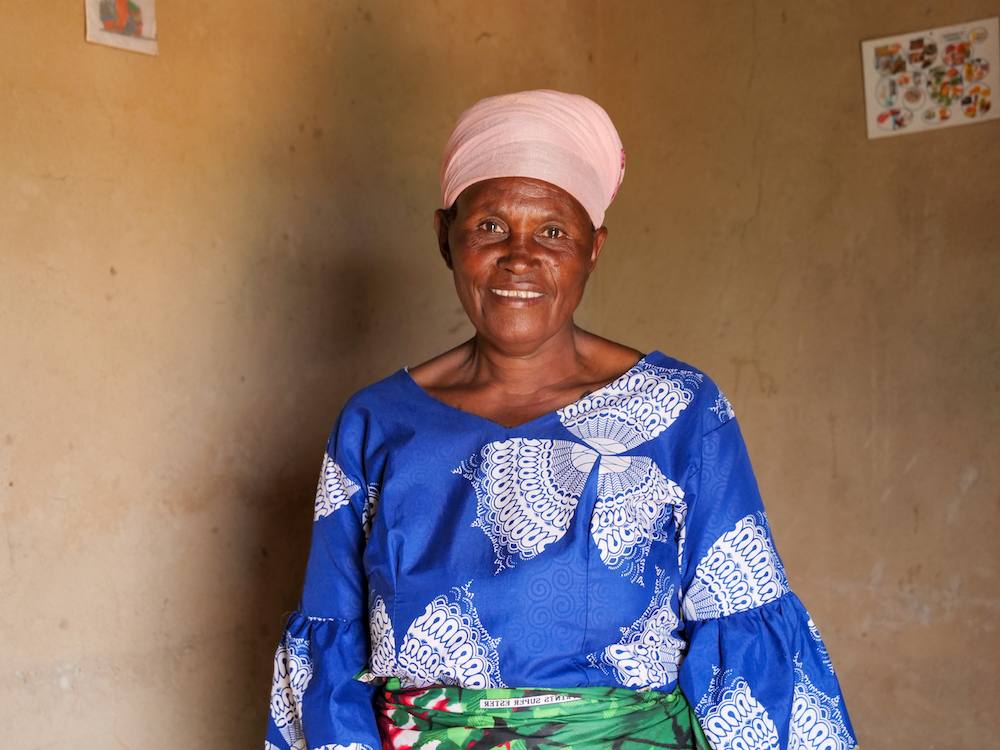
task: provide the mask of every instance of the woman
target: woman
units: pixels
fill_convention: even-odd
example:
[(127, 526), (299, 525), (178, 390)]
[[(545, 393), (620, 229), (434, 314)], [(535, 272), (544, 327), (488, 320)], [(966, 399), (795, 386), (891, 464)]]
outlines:
[(584, 97), (537, 90), (483, 100), (461, 116), (446, 148), (442, 174), (443, 208), (434, 215), (438, 244), (477, 335), (452, 351), (363, 389), (347, 403), (330, 438), (316, 500), (314, 533), (301, 609), (290, 618), (276, 657), (268, 748), (573, 748), (853, 748), (856, 744), (829, 659), (812, 622), (789, 587), (771, 537), (744, 446), (729, 403), (705, 374), (657, 352), (648, 355), (585, 332), (572, 319), (608, 233), (602, 221), (624, 173), (624, 150), (605, 111)]

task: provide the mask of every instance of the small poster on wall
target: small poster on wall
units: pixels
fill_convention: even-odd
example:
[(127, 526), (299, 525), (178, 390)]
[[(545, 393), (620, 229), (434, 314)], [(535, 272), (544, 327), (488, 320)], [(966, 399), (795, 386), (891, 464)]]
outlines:
[(86, 24), (86, 40), (92, 42), (152, 55), (158, 54), (156, 31), (155, 0), (85, 0)]
[(1000, 59), (999, 18), (992, 18), (962, 24), (865, 41), (861, 43), (866, 102), (867, 132), (869, 139), (920, 132), (980, 122), (1000, 117), (998, 74)]

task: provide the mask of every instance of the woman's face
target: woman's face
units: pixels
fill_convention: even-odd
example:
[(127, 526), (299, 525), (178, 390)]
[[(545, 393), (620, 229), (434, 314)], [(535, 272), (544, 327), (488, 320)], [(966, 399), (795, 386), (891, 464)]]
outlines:
[(523, 354), (530, 353), (557, 335), (573, 331), (572, 316), (581, 299), (587, 279), (594, 268), (608, 231), (603, 227), (594, 231), (588, 214), (575, 198), (552, 184), (529, 178), (508, 177), (481, 181), (464, 190), (457, 199), (455, 217), (450, 217), (441, 209), (434, 215), (440, 250), (454, 276), (456, 288), (463, 307), (480, 335), (499, 347)]

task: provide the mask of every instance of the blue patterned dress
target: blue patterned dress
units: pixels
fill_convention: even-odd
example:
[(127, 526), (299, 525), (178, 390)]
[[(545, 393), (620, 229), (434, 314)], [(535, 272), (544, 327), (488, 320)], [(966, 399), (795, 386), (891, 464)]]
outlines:
[(564, 408), (510, 429), (446, 405), (425, 393), (404, 369), (358, 393), (345, 405), (329, 441), (315, 503), (313, 537), (301, 606), (290, 618), (276, 655), (267, 749), (328, 750), (381, 747), (372, 705), (377, 678), (395, 676), (406, 686), (445, 684), (472, 688), (609, 686), (670, 692), (679, 682), (715, 750), (772, 748), (846, 750), (857, 746), (833, 669), (815, 625), (789, 586), (770, 533), (743, 440), (728, 400), (705, 374), (655, 351), (610, 384)]

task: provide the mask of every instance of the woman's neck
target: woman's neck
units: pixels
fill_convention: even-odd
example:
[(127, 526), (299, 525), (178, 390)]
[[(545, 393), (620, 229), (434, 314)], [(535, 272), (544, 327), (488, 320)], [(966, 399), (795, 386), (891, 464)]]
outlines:
[(592, 369), (591, 361), (597, 355), (594, 336), (573, 325), (571, 329), (536, 346), (510, 347), (488, 341), (478, 335), (464, 345), (463, 360), (459, 367), (466, 381), (494, 387), (509, 393), (530, 393), (562, 383), (579, 380), (582, 373)]
[(572, 403), (588, 393), (606, 385), (631, 368), (641, 356), (638, 351), (609, 341), (574, 326), (572, 337), (562, 341), (550, 341), (529, 351), (511, 351), (476, 337), (440, 356), (410, 370), (410, 376), (431, 396), (455, 408), (480, 416), (508, 427), (519, 425)]

